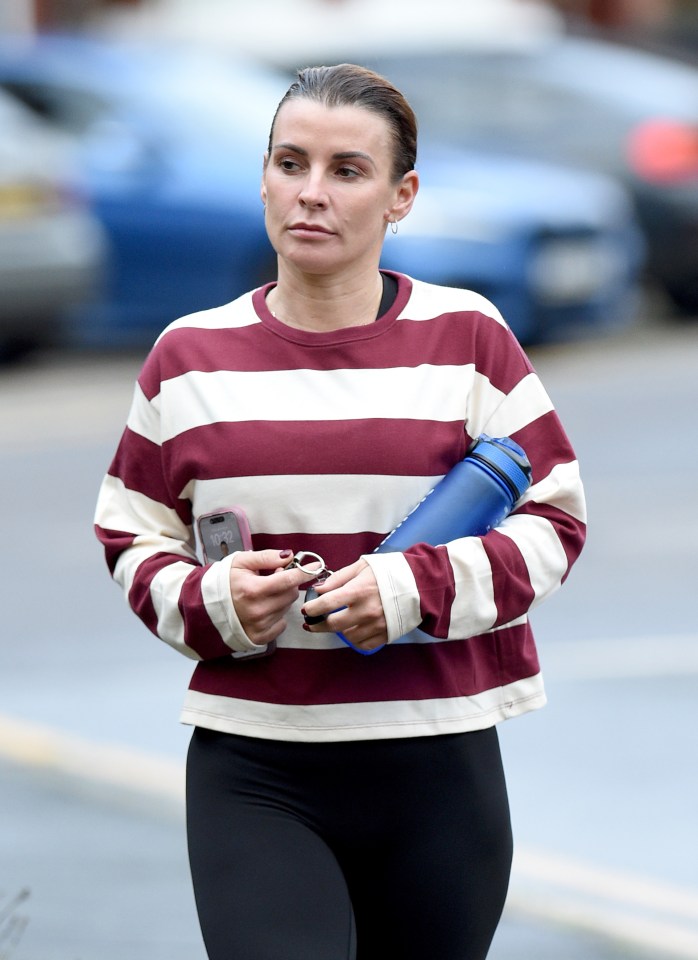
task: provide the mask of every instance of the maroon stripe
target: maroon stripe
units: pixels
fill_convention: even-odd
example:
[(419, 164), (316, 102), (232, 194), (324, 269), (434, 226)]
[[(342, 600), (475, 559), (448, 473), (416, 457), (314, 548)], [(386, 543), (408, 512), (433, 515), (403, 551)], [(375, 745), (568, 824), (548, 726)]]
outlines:
[[(189, 430), (166, 442), (163, 447), (163, 461), (173, 489), (180, 490), (192, 480), (283, 475), (374, 474), (417, 476), (437, 476), (445, 473), (465, 454), (466, 440), (462, 421), (449, 422), (385, 420), (379, 419), (348, 421), (273, 421), (219, 422)], [(159, 499), (167, 492), (149, 476), (149, 470), (161, 472), (162, 466), (154, 456), (144, 459), (137, 444), (135, 458), (143, 462), (123, 465), (126, 485), (152, 492), (153, 499)]]
[(94, 527), (96, 535), (105, 548), (105, 556), (108, 568), (113, 576), (117, 562), (122, 552), (131, 546), (135, 538), (133, 533), (105, 528), (95, 524)]
[(179, 607), (184, 623), (184, 638), (186, 645), (192, 649), (204, 659), (229, 656), (231, 650), (223, 641), (217, 629), (211, 620), (203, 602), (201, 591), (201, 584), (202, 578), (207, 568), (202, 567), (194, 570), (187, 578), (183, 584), (179, 600)]
[(132, 609), (148, 628), (152, 632), (157, 635), (157, 615), (151, 598), (150, 587), (152, 581), (159, 571), (173, 562), (173, 555), (168, 553), (156, 553), (140, 564), (133, 582), (129, 591), (128, 600)]
[(160, 358), (166, 361), (166, 354), (157, 342), (149, 354), (148, 354), (138, 377), (138, 383), (145, 396), (149, 401), (159, 394), (160, 390), (161, 377)]
[(494, 598), (498, 615), (494, 626), (499, 626), (518, 618), (528, 611), (535, 597), (526, 564), (519, 548), (511, 539), (494, 530), (481, 540), (491, 566)]
[(550, 411), (536, 419), (515, 434), (512, 438), (524, 448), (532, 465), (532, 482), (536, 483), (548, 476), (555, 466), (576, 461), (576, 456), (555, 412)]
[(420, 611), (422, 618), (421, 628), (431, 636), (439, 638), (447, 638), (450, 624), (450, 614), (456, 591), (453, 570), (446, 547), (417, 544), (404, 554), (415, 578), (420, 598)]
[(508, 395), (520, 381), (532, 372), (532, 365), (516, 340), (508, 329), (486, 317), (482, 317), (478, 326), (477, 343), (472, 346), (472, 357), (480, 374), (485, 376), (495, 388)]
[(535, 675), (540, 670), (534, 643), (528, 624), (461, 641), (391, 645), (373, 656), (363, 657), (347, 648), (325, 651), (278, 649), (272, 657), (246, 662), (229, 658), (198, 663), (189, 688), (205, 694), (283, 705), (302, 705), (436, 699), (470, 696)]
[(365, 532), (354, 534), (307, 534), (299, 531), (290, 534), (276, 535), (267, 533), (253, 534), (253, 546), (254, 550), (271, 549), (291, 549), (295, 552), (301, 550), (307, 550), (315, 552), (325, 560), (329, 569), (336, 570), (355, 562), (361, 555), (371, 553), (383, 538), (383, 533)]
[(409, 303), (403, 316), (391, 325), (376, 328), (380, 335), (336, 343), (319, 335), (312, 341), (296, 343), (287, 340), (280, 351), (277, 335), (260, 321), (246, 326), (217, 329), (194, 327), (179, 327), (167, 332), (153, 349), (142, 370), (139, 381), (146, 396), (151, 399), (158, 394), (162, 381), (185, 374), (193, 370), (207, 372), (222, 370), (249, 371), (303, 369), (327, 370), (352, 368), (377, 369), (417, 366), (426, 363), (437, 365), (465, 365), (477, 362), (478, 367), (501, 391), (508, 392), (532, 369), (521, 349), (511, 350), (512, 337), (509, 331), (493, 319), (475, 311), (450, 312), (425, 320), (409, 319)]
[[(192, 572), (184, 583), (179, 602), (179, 608), (185, 618), (185, 642), (201, 656), (211, 658), (230, 655), (230, 649), (222, 640), (203, 607), (200, 586), (204, 570), (192, 563)], [(150, 589), (152, 581), (161, 570), (174, 562), (189, 562), (181, 557), (171, 554), (161, 552), (153, 555), (140, 564), (129, 593), (129, 605), (153, 634), (158, 635), (158, 617), (153, 603)]]
[(123, 434), (109, 472), (111, 476), (119, 477), (127, 489), (136, 491), (160, 503), (172, 506), (172, 500), (163, 473), (162, 452), (160, 446), (127, 427)]
[(554, 527), (567, 559), (567, 569), (562, 578), (563, 583), (567, 577), (572, 566), (578, 557), (585, 543), (587, 527), (585, 523), (553, 505), (529, 501), (515, 512), (518, 514), (528, 514), (547, 519)]

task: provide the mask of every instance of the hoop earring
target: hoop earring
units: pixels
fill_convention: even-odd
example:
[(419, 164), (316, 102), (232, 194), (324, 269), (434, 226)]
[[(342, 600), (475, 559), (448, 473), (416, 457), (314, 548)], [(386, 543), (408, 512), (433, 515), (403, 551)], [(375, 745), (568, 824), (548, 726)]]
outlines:
[(392, 220), (388, 222), (390, 222), (390, 226), (391, 232), (393, 235), (397, 235), (398, 231), (398, 221), (394, 220)]

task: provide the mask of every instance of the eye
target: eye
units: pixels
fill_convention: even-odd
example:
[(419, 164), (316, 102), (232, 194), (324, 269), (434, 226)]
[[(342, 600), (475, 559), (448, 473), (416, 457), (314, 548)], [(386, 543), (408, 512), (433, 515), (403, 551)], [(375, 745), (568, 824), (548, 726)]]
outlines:
[(339, 178), (344, 179), (351, 179), (360, 176), (360, 171), (353, 167), (349, 166), (340, 166), (336, 171)]
[(292, 173), (297, 171), (300, 167), (299, 163), (293, 159), (286, 157), (278, 159), (277, 164), (282, 171)]

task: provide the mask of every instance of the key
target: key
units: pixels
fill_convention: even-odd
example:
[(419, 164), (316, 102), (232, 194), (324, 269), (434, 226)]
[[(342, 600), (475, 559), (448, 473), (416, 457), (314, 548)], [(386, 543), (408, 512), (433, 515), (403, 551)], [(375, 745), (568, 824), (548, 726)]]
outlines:
[[(317, 624), (325, 621), (327, 615), (323, 614), (324, 615), (314, 616), (304, 615), (305, 622), (310, 625)], [(317, 598), (319, 595), (313, 586), (310, 586), (306, 591), (304, 599), (305, 603)], [(329, 576), (329, 572), (327, 572), (327, 576)], [(326, 579), (325, 575), (322, 579)]]

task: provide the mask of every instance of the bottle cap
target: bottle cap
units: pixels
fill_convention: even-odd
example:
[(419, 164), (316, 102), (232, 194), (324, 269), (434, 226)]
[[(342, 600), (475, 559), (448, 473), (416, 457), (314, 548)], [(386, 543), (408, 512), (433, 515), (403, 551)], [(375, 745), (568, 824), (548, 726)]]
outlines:
[(493, 438), (483, 434), (478, 439), (467, 455), (489, 467), (505, 484), (511, 493), (514, 501), (518, 500), (529, 487), (531, 480), (531, 466), (522, 448), (508, 437), (500, 438)]

